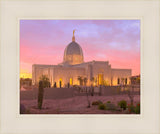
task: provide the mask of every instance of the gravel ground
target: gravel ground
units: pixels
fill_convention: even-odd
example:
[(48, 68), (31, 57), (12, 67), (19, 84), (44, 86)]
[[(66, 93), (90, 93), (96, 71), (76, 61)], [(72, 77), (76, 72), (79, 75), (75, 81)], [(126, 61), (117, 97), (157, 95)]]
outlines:
[[(23, 104), (27, 110), (26, 110), (28, 114), (126, 114), (129, 112), (127, 111), (116, 111), (104, 110), (100, 110), (99, 111), (98, 106), (92, 106), (92, 104), (90, 108), (87, 108), (88, 104), (87, 97), (85, 96), (75, 96), (75, 97), (64, 99), (48, 99), (44, 100), (43, 105), (43, 107), (40, 111), (37, 107), (37, 100), (21, 100), (21, 104)], [(100, 100), (101, 101), (104, 103), (108, 101), (112, 101), (110, 102), (113, 103), (117, 106), (117, 103), (121, 100), (126, 100), (129, 105), (130, 101), (127, 95), (115, 95), (113, 96), (89, 96), (89, 99), (91, 103), (94, 101)], [(135, 105), (140, 102), (140, 95), (135, 95), (134, 98), (134, 105)]]

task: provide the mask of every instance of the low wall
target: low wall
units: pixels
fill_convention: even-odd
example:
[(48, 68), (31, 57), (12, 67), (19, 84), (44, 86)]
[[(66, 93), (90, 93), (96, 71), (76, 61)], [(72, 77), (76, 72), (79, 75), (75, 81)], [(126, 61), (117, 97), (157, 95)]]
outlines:
[[(73, 97), (74, 93), (74, 88), (45, 88), (44, 91), (44, 99), (57, 99), (68, 98)], [(20, 91), (20, 99), (23, 100), (30, 100), (37, 99), (38, 95), (38, 89), (35, 89), (31, 91)]]
[(30, 100), (37, 99), (37, 91), (33, 90), (29, 90), (31, 91), (20, 91), (20, 100)]
[(108, 96), (113, 95), (120, 94), (120, 90), (119, 87), (115, 86), (105, 86), (107, 87), (103, 87), (102, 90), (102, 95), (107, 96), (105, 95), (110, 95)]
[[(105, 86), (107, 87), (103, 87), (102, 90), (102, 95), (106, 96), (109, 95), (114, 95), (123, 94), (127, 94), (127, 91), (122, 91), (122, 89), (118, 86)], [(138, 85), (134, 86), (134, 91), (131, 93), (136, 94), (140, 94), (140, 86), (136, 86)]]
[[(57, 99), (70, 98), (74, 96), (74, 95), (78, 96), (82, 96), (86, 95), (85, 91), (83, 92), (79, 92), (74, 88), (45, 88), (44, 91), (44, 99)], [(126, 94), (126, 92), (124, 91), (120, 91), (120, 87), (116, 86), (108, 86), (104, 87), (101, 87), (101, 95), (104, 96), (109, 96), (113, 95)], [(38, 95), (38, 89), (35, 89), (31, 91), (20, 91), (20, 99), (23, 100), (30, 100), (37, 99)], [(100, 91), (99, 87), (95, 87), (94, 91), (95, 95), (100, 95), (99, 93)], [(140, 94), (140, 92), (139, 87), (136, 87), (134, 91), (134, 94)]]
[[(114, 95), (127, 94), (127, 91), (123, 90), (127, 88), (126, 87), (122, 89), (120, 88), (122, 87), (116, 86), (102, 86), (101, 88), (99, 87), (94, 87), (94, 93), (95, 95), (108, 96)], [(88, 90), (82, 88), (79, 93), (78, 91), (76, 94), (76, 96), (82, 96), (86, 95), (86, 91)], [(134, 86), (134, 92), (131, 93), (135, 94), (140, 94), (140, 87), (138, 86)], [(89, 88), (88, 89), (89, 91)]]

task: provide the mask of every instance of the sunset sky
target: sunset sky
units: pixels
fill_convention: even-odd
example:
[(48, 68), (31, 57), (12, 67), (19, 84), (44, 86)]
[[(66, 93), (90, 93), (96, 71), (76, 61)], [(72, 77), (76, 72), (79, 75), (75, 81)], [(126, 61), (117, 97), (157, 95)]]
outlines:
[(75, 38), (77, 43), (81, 46), (83, 50), (84, 60), (85, 62), (94, 60), (103, 61), (109, 61), (112, 68), (132, 69), (132, 75), (140, 75), (140, 20), (21, 20), (20, 23), (20, 77), (31, 77), (32, 69), (32, 64), (46, 64), (55, 65), (63, 61), (63, 56), (65, 47), (72, 41), (73, 30), (76, 29), (75, 34)]

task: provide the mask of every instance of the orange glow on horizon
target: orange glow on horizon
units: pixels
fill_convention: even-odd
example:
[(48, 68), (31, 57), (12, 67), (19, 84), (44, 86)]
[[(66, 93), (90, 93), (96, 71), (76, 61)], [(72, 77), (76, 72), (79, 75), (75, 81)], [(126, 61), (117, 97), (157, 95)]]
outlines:
[(20, 78), (32, 78), (32, 74), (28, 73), (20, 73)]
[(32, 78), (32, 74), (30, 73), (26, 70), (21, 70), (20, 73), (20, 78)]

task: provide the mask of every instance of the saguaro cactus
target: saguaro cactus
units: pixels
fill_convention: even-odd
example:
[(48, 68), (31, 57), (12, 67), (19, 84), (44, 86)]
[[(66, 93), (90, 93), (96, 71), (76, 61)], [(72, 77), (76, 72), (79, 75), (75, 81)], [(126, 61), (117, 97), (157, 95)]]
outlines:
[(40, 81), (39, 84), (38, 98), (38, 108), (41, 109), (42, 107), (43, 99), (44, 91), (43, 87), (44, 89), (43, 85), (43, 81)]

